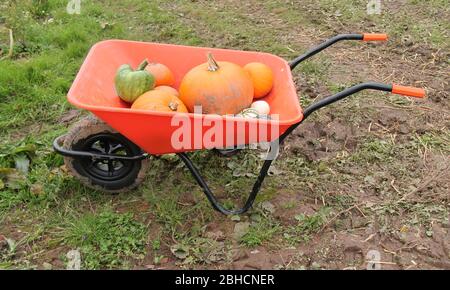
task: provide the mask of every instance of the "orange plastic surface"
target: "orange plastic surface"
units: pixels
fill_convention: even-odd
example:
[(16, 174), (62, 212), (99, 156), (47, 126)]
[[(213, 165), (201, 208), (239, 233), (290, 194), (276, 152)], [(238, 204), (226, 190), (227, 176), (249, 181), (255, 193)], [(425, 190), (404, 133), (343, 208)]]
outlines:
[[(87, 109), (150, 154), (159, 154), (181, 152), (202, 149), (220, 148), (230, 144), (235, 145), (248, 144), (268, 140), (273, 141), (291, 125), (300, 121), (303, 117), (288, 63), (283, 59), (277, 56), (265, 53), (185, 46), (118, 40), (106, 40), (93, 45), (68, 93), (68, 101), (79, 108)], [(230, 61), (243, 66), (250, 62), (261, 62), (270, 66), (274, 74), (274, 87), (269, 95), (261, 99), (267, 101), (271, 108), (271, 114), (279, 114), (279, 120), (247, 119), (214, 115), (184, 114), (191, 122), (192, 126), (191, 146), (187, 149), (174, 148), (171, 139), (174, 133), (180, 126), (170, 125), (174, 113), (168, 112), (155, 112), (129, 109), (129, 105), (119, 99), (115, 91), (114, 84), (114, 78), (117, 68), (122, 64), (128, 63), (135, 68), (145, 57), (151, 62), (163, 63), (171, 69), (175, 76), (175, 89), (179, 86), (181, 79), (192, 67), (205, 62), (207, 51), (212, 52), (218, 61)], [(222, 138), (215, 138), (211, 141), (200, 142), (198, 135), (194, 139), (194, 133), (200, 130), (202, 138), (210, 127), (222, 123), (223, 131)], [(258, 126), (268, 126), (268, 137), (260, 131)], [(235, 130), (226, 130), (234, 127)]]
[(421, 98), (425, 97), (425, 90), (421, 88), (419, 88), (404, 86), (393, 84), (392, 89), (392, 93), (407, 96)]
[(388, 39), (388, 35), (386, 34), (374, 34), (367, 33), (363, 34), (363, 41), (386, 41)]

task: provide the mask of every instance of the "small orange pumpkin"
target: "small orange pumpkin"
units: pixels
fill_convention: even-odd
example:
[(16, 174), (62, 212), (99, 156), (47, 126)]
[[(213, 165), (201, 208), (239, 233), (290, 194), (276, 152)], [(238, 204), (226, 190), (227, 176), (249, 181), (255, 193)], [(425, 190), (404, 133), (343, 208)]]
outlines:
[(236, 64), (224, 61), (216, 62), (210, 52), (207, 56), (207, 63), (196, 66), (187, 73), (182, 80), (179, 88), (180, 98), (186, 106), (190, 112), (194, 112), (194, 106), (201, 106), (203, 114), (217, 114), (222, 115), (231, 114), (235, 114), (250, 106), (253, 98), (253, 85), (250, 76), (245, 72), (243, 68)]
[(273, 86), (273, 73), (271, 69), (266, 65), (262, 63), (256, 62), (246, 64), (244, 68), (249, 74), (252, 79), (253, 84), (254, 88), (254, 98), (260, 98), (266, 96), (271, 90)]
[(162, 85), (164, 86), (159, 86), (154, 88), (154, 90), (157, 90), (166, 91), (178, 97), (179, 97), (179, 93), (175, 88), (168, 86), (166, 86)]
[(137, 100), (132, 104), (131, 109), (137, 109), (150, 110), (164, 112), (188, 112), (187, 108), (179, 98), (170, 93), (166, 91), (158, 90), (151, 90), (139, 96)]
[(160, 86), (164, 85), (171, 86), (174, 84), (175, 80), (174, 76), (172, 72), (166, 65), (159, 63), (149, 63), (145, 69), (154, 76), (155, 80), (155, 86)]

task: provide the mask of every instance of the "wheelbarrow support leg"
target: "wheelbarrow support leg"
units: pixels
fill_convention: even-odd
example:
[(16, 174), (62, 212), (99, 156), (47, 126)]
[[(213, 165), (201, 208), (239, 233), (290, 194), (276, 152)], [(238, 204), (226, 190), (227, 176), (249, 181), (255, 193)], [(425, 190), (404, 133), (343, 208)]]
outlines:
[[(184, 153), (176, 153), (189, 169), (197, 183), (201, 186), (206, 196), (213, 207), (215, 209), (225, 215), (240, 214), (247, 212), (252, 206), (271, 165), (273, 159), (266, 159), (263, 164), (261, 168), (260, 172), (250, 194), (243, 207), (237, 210), (229, 210), (223, 207), (214, 195), (203, 178), (200, 174), (198, 170), (188, 156)], [(274, 150), (278, 145), (278, 140), (271, 143), (270, 150)]]

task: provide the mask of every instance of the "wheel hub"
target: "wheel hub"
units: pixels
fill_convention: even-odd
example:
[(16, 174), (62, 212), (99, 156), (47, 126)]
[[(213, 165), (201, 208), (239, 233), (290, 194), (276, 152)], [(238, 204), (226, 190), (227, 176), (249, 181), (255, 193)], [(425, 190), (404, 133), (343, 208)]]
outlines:
[[(133, 168), (132, 161), (107, 159), (82, 158), (81, 164), (86, 173), (94, 177), (107, 181), (118, 180), (128, 175)], [(111, 155), (131, 156), (133, 155), (130, 148), (120, 140), (117, 136), (110, 134), (97, 134), (90, 137), (84, 141), (80, 149), (88, 152), (113, 156)]]

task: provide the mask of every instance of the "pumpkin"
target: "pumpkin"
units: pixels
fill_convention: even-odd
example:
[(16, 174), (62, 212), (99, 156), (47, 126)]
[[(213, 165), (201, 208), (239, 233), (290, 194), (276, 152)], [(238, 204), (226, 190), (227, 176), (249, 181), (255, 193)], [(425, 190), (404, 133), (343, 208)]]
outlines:
[(166, 91), (158, 90), (152, 90), (147, 92), (142, 95), (132, 104), (131, 109), (137, 109), (157, 111), (164, 112), (188, 112), (187, 108), (179, 98), (170, 93)]
[(169, 86), (158, 86), (153, 89), (155, 90), (159, 90), (166, 91), (178, 97), (179, 95), (178, 91), (174, 88)]
[(235, 117), (251, 118), (255, 119), (258, 118), (259, 114), (259, 113), (256, 109), (252, 108), (247, 108), (243, 110), (234, 116), (237, 116)]
[(246, 108), (239, 113), (234, 116), (238, 117), (254, 119), (258, 119), (271, 120), (271, 119), (270, 115), (260, 113), (257, 109), (253, 108)]
[(174, 84), (175, 80), (174, 76), (172, 72), (166, 65), (159, 63), (150, 63), (146, 68), (147, 71), (152, 74), (155, 78), (155, 86), (160, 86), (164, 85), (171, 86)]
[(258, 111), (258, 114), (262, 115), (266, 115), (269, 114), (270, 110), (270, 107), (268, 103), (264, 101), (260, 100), (252, 103), (251, 108), (252, 108)]
[(194, 106), (202, 106), (202, 113), (223, 115), (228, 114), (235, 114), (250, 106), (253, 98), (253, 85), (250, 76), (245, 72), (243, 68), (236, 64), (224, 61), (216, 62), (211, 53), (207, 53), (207, 62), (193, 68), (186, 74), (182, 80), (179, 88), (180, 98), (187, 107), (190, 112), (194, 112)]
[(141, 95), (147, 91), (153, 89), (155, 84), (155, 80), (153, 76), (144, 69), (148, 64), (148, 60), (144, 60), (139, 66), (136, 70), (133, 70), (130, 65), (126, 64), (120, 66), (116, 73), (114, 81), (117, 95), (123, 100), (127, 102), (131, 103), (137, 99)]
[(244, 70), (248, 72), (252, 80), (254, 88), (254, 98), (260, 98), (266, 96), (271, 90), (273, 86), (273, 73), (271, 69), (266, 65), (262, 63), (257, 62), (253, 62), (248, 64), (244, 66)]

